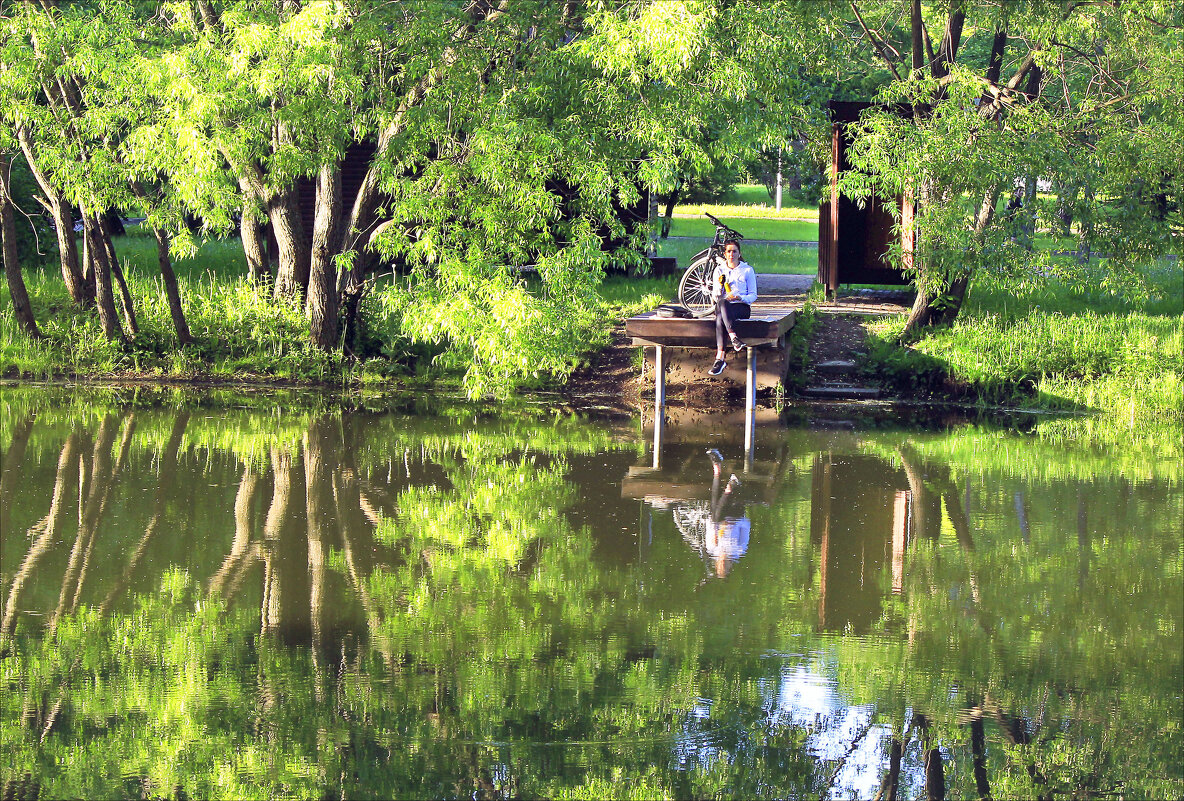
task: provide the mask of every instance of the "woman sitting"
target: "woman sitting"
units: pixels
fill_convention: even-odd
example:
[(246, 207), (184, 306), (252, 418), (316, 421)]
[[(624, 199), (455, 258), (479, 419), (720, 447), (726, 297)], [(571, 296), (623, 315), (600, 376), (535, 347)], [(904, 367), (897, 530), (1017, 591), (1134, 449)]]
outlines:
[(726, 367), (725, 347), (729, 342), (735, 351), (740, 352), (745, 346), (735, 333), (733, 325), (736, 320), (747, 319), (751, 313), (751, 305), (757, 298), (755, 273), (752, 267), (741, 259), (740, 245), (735, 242), (727, 242), (724, 249), (725, 263), (716, 267), (712, 280), (713, 291), (712, 296), (716, 304), (715, 315), (717, 351), (716, 360), (709, 371), (710, 375), (719, 376)]

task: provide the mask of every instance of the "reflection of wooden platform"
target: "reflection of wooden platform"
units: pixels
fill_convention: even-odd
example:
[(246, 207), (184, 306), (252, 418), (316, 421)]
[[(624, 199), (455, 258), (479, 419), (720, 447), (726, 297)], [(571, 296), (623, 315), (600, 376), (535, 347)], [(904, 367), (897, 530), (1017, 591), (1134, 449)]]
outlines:
[[(680, 500), (711, 500), (711, 481), (702, 479), (702, 470), (697, 470), (695, 475), (690, 475), (688, 470), (655, 469), (646, 465), (630, 466), (622, 482), (622, 497), (642, 499), (649, 497), (656, 497)], [(769, 502), (776, 482), (778, 463), (766, 461), (755, 461), (747, 472), (735, 472), (741, 482), (740, 496)], [(725, 484), (730, 472), (723, 475)]]

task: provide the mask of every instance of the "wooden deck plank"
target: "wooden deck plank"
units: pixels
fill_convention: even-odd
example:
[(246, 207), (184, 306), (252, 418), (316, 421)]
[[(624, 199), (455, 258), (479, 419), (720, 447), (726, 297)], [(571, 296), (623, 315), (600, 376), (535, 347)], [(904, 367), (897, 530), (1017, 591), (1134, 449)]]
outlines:
[[(715, 347), (715, 318), (691, 319), (658, 317), (654, 310), (626, 319), (626, 334), (634, 338), (634, 345), (659, 345), (675, 347)], [(748, 319), (737, 321), (734, 325), (738, 337), (748, 345), (757, 346), (777, 343), (795, 325), (797, 310), (785, 306), (758, 306), (753, 308), (753, 315)]]

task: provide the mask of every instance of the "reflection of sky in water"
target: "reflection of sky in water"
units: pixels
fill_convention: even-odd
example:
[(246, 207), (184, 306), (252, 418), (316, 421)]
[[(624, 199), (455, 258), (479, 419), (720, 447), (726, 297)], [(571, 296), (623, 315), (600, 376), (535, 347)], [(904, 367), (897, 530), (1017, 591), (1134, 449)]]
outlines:
[(796, 726), (809, 731), (805, 745), (811, 754), (826, 764), (825, 773), (828, 777), (838, 767), (838, 772), (831, 783), (831, 795), (864, 797), (872, 797), (880, 786), (882, 768), (886, 763), (892, 732), (888, 725), (872, 725), (875, 705), (845, 706), (839, 696), (835, 681), (811, 667), (800, 664), (782, 668), (779, 679), (764, 688), (767, 695), (772, 695), (766, 705), (767, 725), (771, 728), (782, 726)]
[[(839, 694), (836, 681), (825, 674), (828, 670), (824, 664), (783, 666), (777, 679), (768, 681), (762, 689), (767, 699), (765, 707), (767, 727), (773, 729), (783, 726), (799, 727), (807, 731), (806, 747), (813, 756), (825, 764), (823, 772), (830, 780), (830, 797), (872, 798), (879, 790), (888, 766), (893, 730), (891, 725), (873, 722), (877, 712), (874, 704), (846, 705)], [(923, 771), (922, 756), (915, 738), (902, 756), (898, 795), (903, 798), (923, 789)], [(906, 724), (912, 712), (907, 712), (902, 724)]]
[[(893, 730), (890, 724), (873, 722), (876, 716), (876, 705), (846, 705), (839, 694), (836, 681), (828, 676), (825, 664), (799, 664), (782, 666), (778, 675), (761, 682), (761, 693), (766, 699), (763, 709), (763, 728), (772, 733), (785, 726), (806, 731), (806, 749), (819, 763), (819, 778), (829, 789), (829, 798), (872, 798), (879, 790), (888, 766)], [(679, 769), (706, 768), (719, 759), (729, 760), (728, 740), (739, 735), (741, 741), (733, 744), (738, 752), (746, 747), (742, 731), (725, 732), (711, 721), (712, 699), (698, 698), (684, 717), (682, 732), (674, 744), (674, 760)], [(915, 736), (902, 756), (898, 793), (902, 798), (924, 790), (923, 755)], [(908, 711), (898, 725), (907, 725), (912, 713)]]

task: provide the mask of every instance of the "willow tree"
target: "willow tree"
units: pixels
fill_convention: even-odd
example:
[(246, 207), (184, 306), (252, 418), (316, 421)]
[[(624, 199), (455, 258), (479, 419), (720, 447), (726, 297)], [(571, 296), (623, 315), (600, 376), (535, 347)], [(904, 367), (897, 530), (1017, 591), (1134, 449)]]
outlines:
[[(475, 0), (463, 3), (394, 4), (211, 2), (169, 4), (153, 22), (178, 40), (176, 47), (136, 66), (157, 102), (157, 115), (128, 138), (135, 158), (156, 163), (196, 212), (215, 225), (226, 225), (241, 208), (245, 244), (258, 241), (260, 220), (268, 220), (280, 251), (275, 290), (279, 296), (303, 297), (312, 341), (325, 349), (340, 346), (338, 301), (356, 305), (377, 262), (406, 265), (411, 292), (392, 302), (402, 336), (441, 344), (466, 368), (470, 392), (504, 389), (524, 375), (568, 371), (584, 344), (575, 332), (597, 311), (595, 287), (610, 261), (636, 260), (640, 242), (621, 254), (605, 251), (604, 241), (625, 238), (617, 210), (639, 199), (645, 188), (672, 184), (678, 165), (708, 163), (705, 133), (725, 128), (723, 148), (737, 157), (783, 138), (788, 117), (801, 103), (797, 72), (786, 67), (806, 60), (797, 32), (810, 4), (630, 2), (613, 5)], [(341, 190), (341, 159), (353, 144), (374, 150), (356, 197), (345, 198)], [(315, 185), (312, 232), (295, 204), (301, 181)], [(539, 280), (528, 285), (518, 267), (534, 266)]]
[[(110, 339), (138, 333), (138, 325), (130, 292), (104, 220), (110, 210), (137, 207), (147, 213), (160, 247), (160, 266), (178, 338), (183, 344), (191, 339), (168, 254), (169, 243), (155, 201), (122, 152), (121, 141), (143, 112), (143, 95), (128, 69), (150, 47), (160, 47), (160, 43), (142, 35), (145, 30), (144, 8), (116, 1), (64, 6), (50, 0), (0, 9), (0, 117), (11, 129), (41, 191), (40, 201), (52, 216), (57, 236), (63, 276), (73, 301), (81, 305), (96, 305), (104, 332)], [(80, 260), (75, 234), (74, 209), (80, 210), (83, 246)], [(115, 304), (117, 289), (125, 330), (121, 330)]]
[[(849, 156), (855, 169), (846, 175), (840, 188), (850, 195), (910, 196), (919, 204), (914, 217), (917, 251), (892, 255), (915, 276), (918, 294), (905, 332), (955, 319), (979, 270), (1007, 270), (1032, 259), (1012, 245), (1018, 231), (1011, 216), (996, 212), (1002, 198), (1018, 185), (1021, 198), (1034, 200), (1037, 178), (1062, 186), (1089, 184), (1090, 190), (1076, 198), (1078, 217), (1098, 224), (1082, 227), (1094, 249), (1105, 249), (1115, 265), (1153, 258), (1170, 247), (1181, 226), (1179, 195), (1173, 183), (1184, 160), (1184, 92), (1178, 79), (1184, 66), (1184, 9), (1178, 3), (1150, 1), (1089, 3), (1042, 0), (1002, 3), (973, 0), (905, 0), (873, 4), (854, 1), (847, 6), (832, 6), (834, 30), (848, 41), (850, 55), (885, 70), (886, 81), (876, 98), (883, 103), (862, 115)], [(1034, 221), (1029, 207), (1024, 224), (1030, 233)]]

